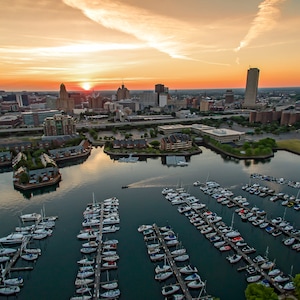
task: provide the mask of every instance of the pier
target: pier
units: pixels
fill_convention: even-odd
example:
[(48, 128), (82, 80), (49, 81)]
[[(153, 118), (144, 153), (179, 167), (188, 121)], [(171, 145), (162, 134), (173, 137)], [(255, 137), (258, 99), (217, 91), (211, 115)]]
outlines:
[(100, 286), (101, 266), (102, 258), (102, 253), (101, 255), (102, 249), (102, 232), (103, 228), (104, 210), (104, 203), (101, 203), (100, 226), (99, 224), (99, 227), (98, 246), (96, 259), (95, 270), (94, 291), (93, 300), (98, 300), (100, 296), (99, 288)]

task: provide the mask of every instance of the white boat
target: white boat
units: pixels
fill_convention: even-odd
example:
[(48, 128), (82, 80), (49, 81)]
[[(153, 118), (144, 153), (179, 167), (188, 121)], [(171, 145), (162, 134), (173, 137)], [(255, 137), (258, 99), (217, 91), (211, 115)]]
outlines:
[(24, 248), (23, 251), (24, 253), (29, 254), (36, 254), (41, 255), (41, 251), (42, 252), (40, 248)]
[(102, 288), (106, 290), (114, 290), (118, 288), (118, 282), (116, 281), (109, 281), (109, 273), (107, 270), (107, 279), (106, 283), (101, 284), (101, 288)]
[(93, 240), (92, 241), (88, 241), (88, 242), (82, 244), (82, 247), (86, 248), (91, 247), (98, 247), (98, 242), (97, 242)]
[(188, 166), (188, 162), (182, 161), (178, 161), (176, 165), (179, 166)]
[(236, 263), (241, 260), (242, 256), (237, 254), (232, 254), (234, 255), (228, 256), (226, 258), (229, 262), (233, 264)]
[(278, 283), (281, 283), (286, 282), (290, 280), (290, 276), (286, 275), (282, 275), (284, 274), (280, 275), (279, 275), (274, 278), (274, 281)]
[(13, 245), (14, 244), (18, 244), (22, 243), (24, 239), (24, 235), (20, 233), (12, 233), (8, 235), (8, 236), (0, 238), (0, 244), (9, 244)]
[(99, 226), (100, 225), (100, 221), (101, 220), (97, 219), (93, 218), (95, 219), (86, 219), (82, 222), (82, 226), (85, 227)]
[(81, 279), (90, 277), (94, 275), (94, 271), (92, 270), (88, 270), (90, 271), (79, 271), (78, 270), (77, 277)]
[(29, 261), (33, 261), (37, 259), (39, 255), (38, 254), (30, 253), (23, 253), (25, 254), (21, 254), (20, 257), (25, 260)]
[(112, 245), (118, 244), (118, 240), (116, 239), (110, 239), (112, 240), (107, 240), (102, 243), (105, 245), (111, 245), (114, 244)]
[(185, 248), (182, 248), (178, 249), (171, 251), (171, 255), (178, 256), (176, 255), (181, 255), (186, 253), (186, 249)]
[(293, 282), (291, 281), (287, 283), (283, 286), (283, 289), (287, 291), (291, 291), (295, 289), (295, 286)]
[(162, 290), (162, 295), (165, 296), (171, 295), (178, 291), (181, 288), (177, 285), (173, 284), (174, 285), (168, 285), (163, 287)]
[(82, 258), (82, 259), (77, 261), (78, 264), (81, 265), (91, 265), (95, 263), (95, 259), (86, 258)]
[(8, 256), (1, 256), (0, 259), (0, 263), (2, 263), (6, 262), (10, 260), (10, 257)]
[(196, 274), (198, 273), (194, 273), (184, 278), (185, 281), (192, 281), (198, 279), (200, 279), (200, 275)]
[(271, 261), (268, 261), (264, 262), (261, 266), (261, 268), (265, 270), (269, 270), (274, 267), (275, 263)]
[(254, 283), (259, 281), (262, 277), (262, 275), (258, 274), (257, 275), (253, 275), (246, 278), (246, 281), (249, 283)]
[(14, 254), (17, 250), (13, 248), (0, 248), (0, 256), (6, 255), (5, 256)]
[(79, 296), (74, 296), (69, 299), (71, 300), (88, 300), (92, 299), (92, 296), (88, 295), (83, 295)]
[(195, 266), (189, 265), (182, 267), (179, 269), (180, 273), (184, 274), (188, 274), (197, 273), (198, 271), (198, 270)]
[(94, 270), (94, 267), (89, 265), (85, 266), (83, 266), (79, 267), (79, 269), (81, 272), (92, 271)]
[(18, 286), (23, 284), (24, 281), (22, 277), (19, 276), (19, 277), (4, 279), (3, 282), (4, 285), (14, 286)]
[(75, 286), (86, 286), (91, 284), (95, 281), (93, 280), (95, 279), (87, 278), (79, 279), (81, 278), (76, 278), (75, 281)]
[(282, 273), (282, 271), (281, 270), (276, 268), (277, 269), (273, 269), (268, 272), (268, 275), (271, 277), (275, 277)]
[(106, 250), (102, 252), (102, 255), (105, 256), (112, 256), (117, 254), (118, 253), (114, 250), (111, 250), (107, 249), (109, 250), (103, 249)]
[(292, 245), (295, 241), (295, 238), (293, 237), (289, 237), (291, 238), (288, 238), (283, 241), (284, 245), (288, 246)]
[(82, 294), (89, 293), (91, 292), (91, 288), (90, 288), (86, 286), (83, 286), (76, 289), (76, 291), (77, 294)]
[(155, 277), (156, 280), (161, 281), (165, 280), (173, 275), (173, 272), (171, 271), (167, 271), (165, 272), (161, 272), (156, 274)]
[(102, 232), (103, 234), (108, 233), (113, 233), (119, 230), (120, 228), (120, 227), (113, 225), (111, 226), (106, 226), (102, 228)]
[(78, 234), (77, 237), (79, 239), (83, 240), (96, 239), (98, 236), (98, 232), (90, 231), (86, 231), (88, 232), (83, 232)]
[(189, 255), (188, 254), (185, 254), (181, 255), (174, 257), (174, 260), (178, 262), (182, 262), (188, 260), (189, 259)]
[(113, 299), (119, 297), (120, 295), (121, 294), (119, 289), (112, 289), (114, 290), (109, 290), (105, 292), (100, 294), (100, 297), (106, 298), (110, 298)]
[(80, 249), (80, 252), (84, 254), (89, 254), (93, 253), (97, 251), (97, 248), (95, 247), (84, 247)]
[(115, 254), (116, 255), (107, 256), (103, 256), (102, 259), (104, 261), (117, 261), (119, 259), (119, 255)]
[(165, 254), (159, 253), (153, 253), (155, 254), (150, 254), (150, 257), (151, 261), (156, 261), (160, 260), (164, 258)]
[(205, 286), (205, 284), (200, 278), (195, 280), (194, 280), (187, 283), (187, 285), (189, 288), (196, 289), (201, 288)]
[(146, 225), (144, 224), (138, 227), (138, 232), (142, 232), (148, 229), (151, 229), (152, 227), (152, 225)]
[(104, 268), (111, 269), (113, 269), (117, 268), (117, 262), (115, 261), (109, 261), (102, 264), (103, 269)]
[(18, 286), (6, 286), (1, 288), (0, 289), (0, 295), (3, 295), (7, 296), (16, 294), (20, 292), (20, 287)]
[(20, 217), (23, 222), (27, 222), (34, 221), (34, 222), (39, 221), (42, 219), (42, 215), (37, 213), (32, 213), (28, 214), (24, 214), (20, 216)]

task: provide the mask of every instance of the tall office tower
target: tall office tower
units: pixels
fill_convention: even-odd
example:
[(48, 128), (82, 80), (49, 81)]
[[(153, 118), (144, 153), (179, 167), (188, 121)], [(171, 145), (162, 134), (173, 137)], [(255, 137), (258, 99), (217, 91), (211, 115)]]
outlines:
[(249, 68), (247, 74), (247, 78), (245, 96), (243, 106), (245, 108), (255, 108), (256, 106), (257, 93), (258, 87), (259, 73), (259, 69), (257, 68)]
[(70, 96), (66, 89), (65, 85), (62, 83), (60, 86), (60, 90), (58, 100), (57, 98), (56, 108), (65, 112), (69, 114), (71, 114), (73, 113), (74, 105), (74, 98)]
[(159, 106), (159, 98), (161, 93), (165, 93), (165, 86), (162, 84), (156, 84), (155, 87), (155, 91), (157, 94), (157, 101), (156, 106)]

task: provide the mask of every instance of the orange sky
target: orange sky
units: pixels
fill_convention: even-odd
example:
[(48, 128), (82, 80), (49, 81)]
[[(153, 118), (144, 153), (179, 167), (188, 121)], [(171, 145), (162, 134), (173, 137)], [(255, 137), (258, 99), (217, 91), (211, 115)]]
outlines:
[(260, 69), (259, 87), (273, 87), (300, 86), (300, 60), (299, 56), (300, 42), (300, 0), (253, 0), (249, 1), (233, 0), (188, 0), (182, 1), (166, 0), (162, 1), (118, 0), (35, 0), (3, 0), (1, 4), (0, 35), (0, 90), (12, 91), (31, 90), (59, 90), (60, 83), (64, 82), (68, 90), (91, 88), (96, 90), (117, 89), (123, 82), (130, 90), (139, 89), (154, 89), (155, 84), (162, 83), (172, 89), (197, 88), (245, 88), (247, 68), (256, 67)]

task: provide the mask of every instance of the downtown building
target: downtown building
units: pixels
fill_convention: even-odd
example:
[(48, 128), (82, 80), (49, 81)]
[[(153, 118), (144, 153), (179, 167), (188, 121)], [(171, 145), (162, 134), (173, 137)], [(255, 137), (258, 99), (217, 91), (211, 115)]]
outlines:
[(258, 87), (259, 75), (259, 69), (257, 68), (250, 68), (249, 70), (248, 68), (247, 75), (246, 88), (244, 102), (242, 106), (244, 108), (249, 108), (249, 109), (258, 107), (257, 106), (256, 102), (257, 96)]
[(68, 115), (57, 114), (52, 117), (47, 117), (44, 122), (43, 127), (44, 125), (44, 135), (48, 137), (51, 136), (76, 135), (76, 130), (75, 123), (73, 117), (72, 117)]

